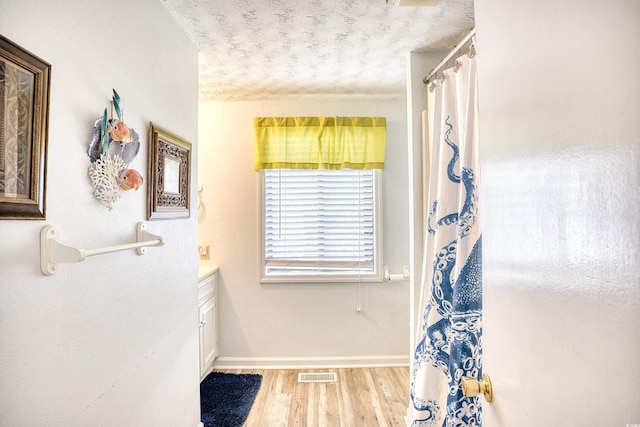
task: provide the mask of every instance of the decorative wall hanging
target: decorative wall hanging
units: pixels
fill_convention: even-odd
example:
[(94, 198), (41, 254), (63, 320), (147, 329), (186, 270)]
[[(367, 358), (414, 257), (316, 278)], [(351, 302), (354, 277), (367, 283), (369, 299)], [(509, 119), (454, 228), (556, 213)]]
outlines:
[(150, 122), (149, 140), (148, 187), (148, 206), (147, 219), (189, 218), (190, 214), (190, 186), (191, 164), (191, 143)]
[[(137, 190), (143, 183), (143, 179), (138, 171), (127, 168), (138, 153), (140, 145), (138, 134), (124, 123), (123, 116), (122, 102), (117, 92), (113, 89), (112, 105), (117, 117), (108, 119), (106, 107), (102, 117), (97, 119), (94, 124), (92, 140), (89, 147), (88, 154), (92, 163), (88, 170), (92, 185), (95, 189), (95, 196), (111, 211), (115, 202), (119, 200), (123, 192), (132, 189)], [(119, 143), (112, 146), (113, 141)]]
[(0, 219), (45, 219), (46, 166), (49, 106), (49, 94), (51, 65), (0, 35)]

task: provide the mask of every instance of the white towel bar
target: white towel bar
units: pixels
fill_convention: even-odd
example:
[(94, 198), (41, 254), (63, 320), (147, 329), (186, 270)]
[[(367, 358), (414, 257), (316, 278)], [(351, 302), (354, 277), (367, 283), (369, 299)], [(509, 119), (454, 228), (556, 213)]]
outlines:
[(51, 225), (44, 226), (41, 231), (41, 243), (40, 247), (41, 253), (40, 262), (41, 272), (45, 275), (52, 275), (56, 273), (58, 269), (57, 264), (62, 263), (73, 263), (83, 261), (86, 257), (130, 249), (137, 249), (138, 256), (146, 254), (146, 247), (159, 246), (165, 245), (162, 237), (146, 232), (146, 223), (138, 222), (136, 229), (136, 242), (132, 243), (90, 250), (75, 248), (71, 246), (63, 244), (58, 241), (58, 233), (57, 228)]

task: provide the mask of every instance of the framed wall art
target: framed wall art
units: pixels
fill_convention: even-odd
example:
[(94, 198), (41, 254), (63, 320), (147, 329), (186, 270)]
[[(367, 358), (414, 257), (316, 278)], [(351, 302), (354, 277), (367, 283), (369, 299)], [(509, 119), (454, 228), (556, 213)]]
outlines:
[(189, 218), (190, 214), (190, 187), (191, 165), (191, 144), (185, 140), (151, 122), (149, 133), (148, 188), (148, 203), (147, 216), (148, 220), (161, 219)]
[(45, 219), (46, 181), (46, 165), (51, 65), (0, 35), (0, 219)]

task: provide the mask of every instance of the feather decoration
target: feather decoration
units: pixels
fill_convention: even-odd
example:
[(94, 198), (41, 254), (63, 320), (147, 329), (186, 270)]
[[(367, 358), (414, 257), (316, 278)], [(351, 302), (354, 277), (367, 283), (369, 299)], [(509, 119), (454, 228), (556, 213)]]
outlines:
[(93, 163), (100, 158), (101, 154), (101, 146), (102, 136), (101, 125), (104, 118), (100, 117), (94, 123), (92, 140), (89, 145), (88, 154), (91, 162)]
[(131, 163), (138, 153), (140, 146), (140, 142), (138, 134), (132, 129), (130, 129), (132, 138), (131, 142), (125, 144), (121, 144), (121, 150), (120, 155), (122, 158), (126, 167)]
[(123, 121), (122, 108), (122, 104), (121, 99), (119, 95), (116, 91), (117, 90), (113, 89), (113, 95), (112, 100), (113, 98), (113, 103), (116, 113), (117, 116), (120, 121)]
[(107, 113), (107, 109), (105, 108), (102, 120), (101, 129), (101, 140), (100, 138), (101, 154), (106, 155), (111, 141), (108, 135), (108, 126)]

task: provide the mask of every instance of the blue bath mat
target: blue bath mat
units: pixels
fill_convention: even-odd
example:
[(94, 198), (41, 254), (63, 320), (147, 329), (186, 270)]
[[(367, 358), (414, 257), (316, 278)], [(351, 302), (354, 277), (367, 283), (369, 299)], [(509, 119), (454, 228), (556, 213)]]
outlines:
[(205, 427), (241, 427), (246, 420), (261, 384), (262, 376), (258, 374), (235, 374), (216, 372), (212, 372), (200, 383), (201, 409), (201, 420)]

